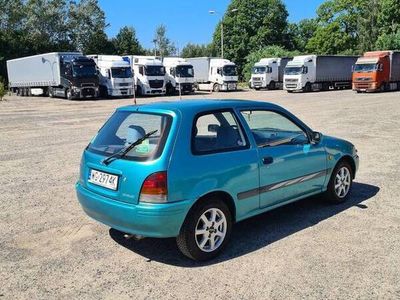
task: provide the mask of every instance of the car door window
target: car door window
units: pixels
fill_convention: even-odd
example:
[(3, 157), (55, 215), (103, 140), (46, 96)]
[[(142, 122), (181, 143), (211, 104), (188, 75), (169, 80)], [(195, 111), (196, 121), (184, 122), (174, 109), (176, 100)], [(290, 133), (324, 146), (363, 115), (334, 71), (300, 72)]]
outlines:
[(247, 148), (248, 144), (236, 119), (232, 112), (228, 111), (219, 111), (203, 114), (198, 116), (194, 123), (192, 134), (192, 151), (196, 154), (203, 154), (220, 152), (237, 150)]
[(253, 111), (247, 110), (241, 112), (251, 130), (258, 147), (273, 147), (283, 145), (303, 145), (309, 142), (306, 132), (285, 116), (274, 111), (260, 110)]

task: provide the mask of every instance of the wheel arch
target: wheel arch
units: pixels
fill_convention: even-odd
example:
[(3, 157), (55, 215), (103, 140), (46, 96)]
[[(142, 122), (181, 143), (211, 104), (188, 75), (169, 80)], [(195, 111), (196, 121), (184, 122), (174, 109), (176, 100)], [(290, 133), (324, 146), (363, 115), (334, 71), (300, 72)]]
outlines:
[(350, 164), (352, 171), (352, 179), (354, 179), (356, 174), (356, 164), (353, 158), (349, 155), (345, 154), (336, 162), (335, 167), (341, 162), (344, 161)]
[(222, 200), (228, 207), (231, 213), (233, 223), (235, 223), (236, 219), (236, 206), (233, 198), (229, 193), (224, 191), (219, 190), (217, 191), (213, 191), (205, 194), (199, 197), (192, 205), (187, 214), (188, 216), (192, 210), (197, 207), (200, 203), (205, 203), (203, 202), (208, 201), (211, 199), (217, 199), (215, 198)]

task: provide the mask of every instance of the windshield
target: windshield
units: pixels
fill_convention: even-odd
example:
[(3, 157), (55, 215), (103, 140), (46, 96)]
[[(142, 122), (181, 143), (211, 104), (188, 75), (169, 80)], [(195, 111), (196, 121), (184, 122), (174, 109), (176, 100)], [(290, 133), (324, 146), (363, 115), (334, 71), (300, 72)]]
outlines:
[(85, 65), (87, 64), (79, 65), (75, 65), (74, 63), (72, 70), (73, 68), (73, 76), (76, 77), (92, 77), (97, 75), (95, 65)]
[(354, 68), (354, 72), (371, 72), (376, 70), (377, 69), (377, 65), (375, 64), (356, 64)]
[(230, 66), (224, 66), (223, 69), (223, 75), (226, 76), (237, 76), (237, 73), (236, 66), (232, 65), (228, 65)]
[(146, 66), (145, 69), (145, 75), (150, 76), (164, 76), (165, 74), (165, 68), (162, 66)]
[(129, 151), (122, 159), (135, 160), (149, 160), (154, 159), (160, 156), (163, 150), (164, 146), (170, 127), (172, 121), (172, 117), (165, 115), (124, 111), (116, 111), (101, 129), (89, 145), (87, 149), (89, 151), (107, 156), (115, 154), (141, 138), (146, 134), (157, 129), (156, 133)]
[(120, 68), (111, 68), (111, 73), (113, 78), (132, 78), (132, 72), (130, 67), (122, 67)]
[(266, 73), (266, 67), (253, 67), (252, 70), (252, 74), (262, 74)]
[(304, 67), (286, 67), (285, 70), (285, 75), (295, 75), (302, 74), (303, 68)]
[(176, 76), (179, 77), (194, 77), (194, 71), (193, 66), (189, 65), (185, 65), (187, 66), (177, 66), (176, 69)]

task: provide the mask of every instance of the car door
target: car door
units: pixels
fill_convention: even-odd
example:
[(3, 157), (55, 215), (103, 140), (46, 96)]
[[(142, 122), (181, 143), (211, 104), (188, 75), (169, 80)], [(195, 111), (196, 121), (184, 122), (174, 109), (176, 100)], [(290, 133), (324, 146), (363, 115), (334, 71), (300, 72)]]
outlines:
[(260, 208), (277, 205), (315, 192), (321, 191), (326, 177), (326, 153), (324, 147), (318, 144), (310, 143), (308, 136), (304, 128), (293, 119), (281, 112), (269, 110), (243, 110), (241, 113), (247, 123), (253, 139), (258, 149), (260, 185), (259, 191), (260, 195)]

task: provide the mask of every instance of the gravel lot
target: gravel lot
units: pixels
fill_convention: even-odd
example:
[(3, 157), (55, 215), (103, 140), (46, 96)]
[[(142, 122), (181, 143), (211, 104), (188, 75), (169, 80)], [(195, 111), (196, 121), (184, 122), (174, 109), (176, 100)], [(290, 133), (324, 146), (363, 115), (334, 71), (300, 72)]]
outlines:
[[(351, 91), (341, 91), (300, 94), (288, 94), (283, 91), (244, 91), (235, 93), (199, 94), (188, 98), (234, 98), (268, 100), (284, 106), (317, 131), (351, 140), (359, 150), (361, 165), (351, 197), (344, 205), (328, 205), (318, 198), (310, 198), (245, 221), (235, 225), (231, 242), (224, 254), (215, 261), (201, 264), (191, 262), (178, 252), (174, 239), (147, 239), (140, 241), (125, 240), (120, 234), (88, 218), (81, 209), (75, 194), (74, 185), (77, 178), (81, 153), (97, 130), (116, 108), (134, 102), (128, 99), (88, 101), (69, 101), (61, 99), (7, 97), (7, 101), (0, 103), (0, 279), (0, 299), (48, 299), (79, 298), (92, 299), (218, 298), (273, 299), (314, 298), (400, 299), (400, 93), (358, 94)], [(174, 98), (140, 98), (137, 103), (144, 103)]]

